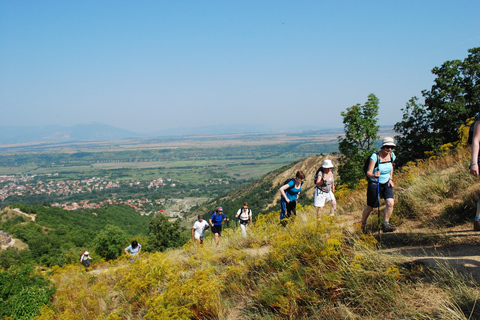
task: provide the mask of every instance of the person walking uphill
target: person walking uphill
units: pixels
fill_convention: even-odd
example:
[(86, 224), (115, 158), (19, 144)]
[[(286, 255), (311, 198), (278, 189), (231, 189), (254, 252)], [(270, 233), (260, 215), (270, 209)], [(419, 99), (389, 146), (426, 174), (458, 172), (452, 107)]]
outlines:
[(390, 225), (389, 221), (393, 211), (394, 203), (394, 197), (393, 190), (394, 186), (393, 177), (393, 163), (395, 160), (395, 156), (392, 151), (396, 145), (393, 138), (389, 137), (385, 137), (382, 142), (382, 146), (379, 152), (373, 153), (370, 158), (366, 174), (368, 182), (367, 195), (367, 205), (364, 210), (362, 216), (362, 229), (365, 233), (366, 222), (369, 215), (373, 208), (379, 208), (380, 197), (384, 198), (386, 205), (384, 213), (384, 219), (381, 227), (383, 232), (392, 232), (396, 230), (396, 228)]
[(334, 194), (335, 190), (335, 186), (333, 172), (333, 166), (332, 161), (327, 159), (324, 162), (317, 172), (315, 184), (316, 184), (314, 196), (314, 206), (317, 207), (317, 220), (320, 214), (323, 210), (326, 201), (331, 203), (330, 211), (330, 216), (334, 216), (336, 209), (336, 200)]
[[(480, 120), (480, 112), (475, 117), (475, 121), (473, 125), (473, 132), (471, 132), (472, 141), (471, 146), (471, 158), (470, 173), (475, 177), (479, 176), (479, 165), (480, 157), (479, 153), (480, 147)], [(473, 230), (476, 231), (480, 231), (480, 197), (477, 201), (477, 205), (476, 214), (474, 221), (474, 225)]]
[(194, 239), (197, 239), (199, 245), (203, 244), (203, 241), (205, 236), (205, 232), (209, 227), (209, 223), (204, 220), (202, 215), (198, 215), (198, 219), (194, 224), (191, 230), (192, 237), (192, 241), (194, 241)]
[(128, 257), (128, 255), (130, 255), (130, 259), (134, 259), (137, 258), (141, 251), (142, 245), (137, 242), (138, 241), (133, 241), (129, 246), (124, 249), (124, 250)]
[(239, 209), (236, 214), (235, 217), (239, 219), (241, 232), (242, 232), (243, 237), (246, 237), (248, 235), (246, 234), (247, 226), (252, 226), (252, 212), (250, 208), (249, 210), (248, 203), (244, 201), (242, 208)]
[(304, 182), (305, 176), (302, 171), (297, 171), (296, 177), (288, 180), (285, 183), (279, 190), (281, 194), (281, 205), (280, 222), (284, 227), (287, 223), (283, 219), (291, 217), (292, 214), (296, 216), (296, 203)]
[(212, 232), (214, 233), (215, 239), (216, 244), (218, 245), (222, 230), (222, 222), (225, 221), (229, 221), (229, 220), (223, 213), (223, 209), (222, 207), (218, 207), (212, 214), (209, 220), (209, 222), (212, 227)]
[(86, 271), (89, 266), (90, 268), (90, 261), (88, 260), (92, 260), (94, 259), (89, 256), (89, 252), (87, 251), (86, 251), (81, 254), (80, 262), (84, 265)]

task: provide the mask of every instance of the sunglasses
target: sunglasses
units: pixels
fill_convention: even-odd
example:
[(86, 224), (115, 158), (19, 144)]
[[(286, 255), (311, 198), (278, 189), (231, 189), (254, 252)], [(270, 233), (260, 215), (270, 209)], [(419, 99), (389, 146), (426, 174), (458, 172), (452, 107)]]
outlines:
[(396, 147), (392, 146), (384, 146), (385, 149), (392, 149), (392, 150)]

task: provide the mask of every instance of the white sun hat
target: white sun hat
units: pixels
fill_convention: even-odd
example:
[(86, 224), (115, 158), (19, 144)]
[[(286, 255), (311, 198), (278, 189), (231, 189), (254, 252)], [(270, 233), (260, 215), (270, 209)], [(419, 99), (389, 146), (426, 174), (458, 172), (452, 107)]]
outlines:
[(331, 160), (326, 159), (325, 161), (324, 159), (324, 162), (322, 166), (324, 168), (332, 168), (334, 167)]

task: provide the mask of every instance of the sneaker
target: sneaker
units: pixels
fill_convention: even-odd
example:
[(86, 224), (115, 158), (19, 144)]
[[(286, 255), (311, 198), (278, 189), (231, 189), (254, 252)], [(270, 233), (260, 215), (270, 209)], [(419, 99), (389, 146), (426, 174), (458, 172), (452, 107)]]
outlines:
[(474, 221), (473, 226), (473, 230), (476, 231), (480, 231), (480, 220), (476, 220), (478, 221)]
[(394, 227), (389, 224), (382, 224), (382, 231), (385, 232), (383, 233), (392, 232), (396, 231), (396, 227)]

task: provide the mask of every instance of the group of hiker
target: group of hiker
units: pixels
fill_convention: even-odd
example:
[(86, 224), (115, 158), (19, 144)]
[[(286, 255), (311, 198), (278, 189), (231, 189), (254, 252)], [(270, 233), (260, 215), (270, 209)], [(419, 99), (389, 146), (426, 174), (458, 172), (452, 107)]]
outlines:
[[(394, 185), (393, 178), (393, 164), (395, 157), (393, 150), (396, 146), (393, 138), (387, 137), (382, 140), (382, 145), (379, 151), (372, 153), (366, 162), (364, 170), (368, 181), (367, 194), (367, 204), (362, 214), (362, 231), (366, 233), (366, 226), (367, 218), (374, 208), (380, 208), (380, 198), (385, 199), (385, 208), (381, 227), (384, 232), (392, 232), (397, 229), (390, 225), (389, 221), (393, 211), (394, 201), (393, 189)], [(315, 174), (314, 205), (317, 209), (317, 219), (321, 220), (321, 214), (326, 203), (330, 204), (330, 216), (336, 216), (335, 181), (333, 170), (334, 166), (331, 160), (326, 159)], [(295, 177), (285, 181), (279, 189), (280, 195), (280, 225), (286, 226), (287, 219), (296, 215), (296, 205), (305, 180), (305, 174), (301, 171), (297, 171)], [(218, 208), (211, 214), (207, 222), (202, 215), (198, 215), (198, 219), (194, 224), (191, 230), (191, 241), (197, 241), (199, 245), (203, 244), (206, 232), (211, 226), (215, 241), (218, 246), (221, 235), (223, 221), (228, 223), (229, 219), (224, 215), (222, 206)], [(243, 237), (247, 237), (247, 228), (252, 225), (252, 213), (246, 201), (234, 216), (239, 219), (241, 232)]]
[[(394, 207), (394, 196), (393, 165), (395, 158), (393, 151), (396, 145), (392, 137), (384, 137), (380, 150), (371, 154), (365, 164), (364, 170), (368, 182), (367, 189), (367, 203), (362, 213), (361, 224), (362, 231), (366, 232), (367, 219), (372, 211), (377, 207), (380, 218), (380, 198), (384, 199), (385, 205), (381, 227), (383, 232), (392, 232), (397, 229), (389, 223)], [(337, 203), (334, 195), (335, 189), (335, 179), (333, 173), (333, 162), (327, 158), (315, 174), (314, 205), (317, 209), (317, 220), (320, 216), (326, 203), (330, 203), (330, 216), (335, 216)], [(286, 219), (296, 215), (296, 204), (305, 180), (305, 174), (301, 171), (297, 171), (295, 177), (287, 180), (279, 189), (281, 195), (280, 204), (280, 224), (286, 227)], [(215, 242), (218, 246), (221, 235), (223, 222), (230, 222), (223, 212), (223, 207), (217, 207), (215, 211), (211, 214), (207, 223), (202, 214), (198, 216), (191, 230), (192, 241), (196, 241), (200, 245), (204, 243), (205, 231), (211, 227)], [(480, 112), (475, 118), (474, 124), (472, 124), (469, 140), (471, 144), (471, 163), (469, 169), (472, 176), (479, 176), (480, 150), (480, 120)], [(252, 225), (252, 211), (245, 201), (234, 216), (239, 220), (242, 236), (246, 238), (248, 227)], [(133, 259), (140, 253), (142, 247), (136, 240), (123, 251)], [(480, 231), (480, 197), (477, 201), (477, 209), (474, 224), (474, 230)], [(90, 265), (90, 259), (89, 252), (85, 251), (81, 256), (80, 261), (87, 269)]]
[[(371, 154), (367, 160), (365, 166), (365, 174), (368, 181), (367, 194), (367, 204), (362, 214), (362, 231), (366, 233), (366, 226), (367, 218), (374, 208), (379, 208), (380, 204), (380, 198), (385, 199), (385, 208), (381, 227), (383, 232), (392, 232), (397, 229), (390, 225), (389, 221), (393, 211), (394, 203), (394, 197), (393, 190), (394, 186), (393, 177), (393, 164), (395, 157), (393, 150), (396, 146), (392, 137), (384, 137), (380, 150)], [(326, 203), (330, 203), (330, 216), (335, 216), (337, 203), (334, 195), (335, 189), (335, 181), (333, 173), (333, 162), (327, 158), (315, 174), (314, 205), (317, 209), (317, 220), (320, 216)], [(289, 179), (280, 187), (281, 199), (280, 223), (285, 227), (286, 223), (284, 219), (289, 218), (293, 215), (296, 215), (296, 203), (301, 191), (305, 178), (305, 174), (301, 171), (297, 171), (295, 178)], [(479, 228), (480, 226), (480, 217), (479, 219)]]
[[(212, 232), (214, 235), (215, 242), (218, 246), (221, 235), (222, 229), (222, 224), (225, 220), (228, 224), (229, 220), (225, 215), (222, 207), (218, 207), (211, 215), (208, 222), (204, 220), (203, 215), (198, 215), (198, 219), (194, 224), (191, 230), (191, 235), (192, 241), (197, 241), (199, 245), (203, 244), (205, 236), (205, 231), (211, 227)], [(252, 225), (252, 212), (249, 208), (248, 203), (244, 202), (242, 207), (236, 212), (235, 218), (239, 219), (240, 228), (242, 233), (243, 238), (247, 236), (247, 228)]]
[[(137, 259), (139, 254), (140, 254), (142, 246), (141, 244), (134, 240), (131, 244), (124, 249), (125, 254), (133, 261)], [(85, 267), (85, 271), (87, 271), (91, 264), (90, 261), (94, 259), (90, 257), (89, 251), (84, 251), (86, 252), (82, 252), (80, 259), (80, 263)]]

